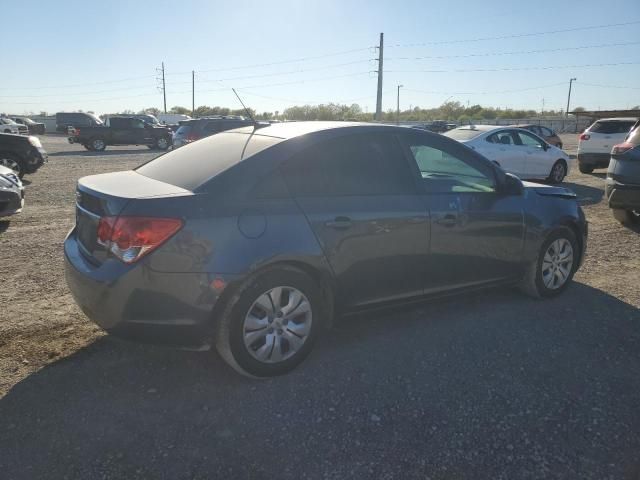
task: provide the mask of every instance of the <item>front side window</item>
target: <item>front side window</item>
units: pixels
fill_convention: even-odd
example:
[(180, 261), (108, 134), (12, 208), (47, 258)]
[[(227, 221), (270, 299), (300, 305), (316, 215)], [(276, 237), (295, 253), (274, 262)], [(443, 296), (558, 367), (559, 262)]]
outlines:
[(491, 168), (483, 165), (477, 165), (473, 162), (451, 152), (416, 141), (409, 141), (409, 148), (421, 174), (427, 191), (437, 193), (490, 193), (496, 191), (495, 177)]
[(519, 135), (522, 145), (529, 147), (535, 147), (542, 148), (541, 140), (537, 138), (531, 134), (523, 131), (517, 132), (518, 136)]
[(520, 145), (522, 144), (520, 139), (515, 132), (508, 130), (502, 130), (491, 135), (487, 137), (487, 142), (505, 145)]
[(292, 195), (298, 197), (325, 197), (371, 195), (387, 195), (415, 193), (415, 184), (405, 156), (396, 138), (390, 135), (370, 134), (356, 134), (331, 139), (319, 143), (288, 160), (282, 167), (284, 178)]

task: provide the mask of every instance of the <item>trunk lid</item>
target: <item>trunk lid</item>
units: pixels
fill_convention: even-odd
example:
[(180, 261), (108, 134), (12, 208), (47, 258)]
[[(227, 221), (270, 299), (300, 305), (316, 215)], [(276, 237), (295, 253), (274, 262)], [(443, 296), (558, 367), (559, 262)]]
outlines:
[(118, 216), (131, 200), (142, 199), (161, 198), (194, 195), (191, 191), (141, 175), (133, 171), (118, 172), (84, 177), (78, 181), (76, 193), (76, 235), (82, 252), (91, 260), (100, 263), (106, 259), (107, 253), (106, 248), (97, 241), (97, 229), (101, 217), (110, 216)]

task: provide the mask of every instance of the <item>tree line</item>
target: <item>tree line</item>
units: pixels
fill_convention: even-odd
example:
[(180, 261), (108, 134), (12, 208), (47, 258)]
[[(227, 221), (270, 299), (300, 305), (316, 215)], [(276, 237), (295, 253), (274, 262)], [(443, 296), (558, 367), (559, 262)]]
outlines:
[[(438, 107), (432, 108), (422, 108), (418, 106), (405, 110), (400, 111), (399, 121), (422, 121), (443, 120), (461, 123), (467, 123), (478, 120), (513, 119), (528, 118), (537, 116), (541, 113), (531, 109), (518, 109), (485, 107), (478, 104), (467, 106), (457, 101), (447, 101)], [(254, 109), (249, 109), (254, 118), (262, 120), (295, 120), (371, 121), (375, 118), (373, 112), (366, 112), (357, 104), (346, 105), (335, 103), (326, 104), (293, 106), (280, 111), (258, 113)], [(193, 113), (190, 109), (180, 106), (171, 107), (170, 113), (190, 115), (197, 117), (212, 116), (240, 115), (247, 116), (244, 109), (233, 109), (222, 107), (198, 106)], [(389, 109), (382, 114), (382, 121), (395, 122), (398, 118), (396, 110)], [(552, 116), (565, 114), (562, 110), (545, 110), (544, 115)], [(159, 114), (163, 112), (156, 108), (146, 108), (139, 113)], [(576, 112), (585, 109), (581, 107), (575, 107)]]

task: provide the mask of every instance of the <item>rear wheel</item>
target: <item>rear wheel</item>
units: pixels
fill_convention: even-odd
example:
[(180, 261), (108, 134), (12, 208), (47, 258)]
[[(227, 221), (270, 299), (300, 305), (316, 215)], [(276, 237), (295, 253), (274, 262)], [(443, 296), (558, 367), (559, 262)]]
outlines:
[(21, 178), (24, 176), (24, 170), (22, 166), (22, 163), (19, 158), (12, 154), (8, 153), (4, 153), (0, 152), (0, 165), (1, 165), (10, 169), (17, 175)]
[(580, 164), (579, 165), (579, 170), (581, 173), (588, 174), (592, 173), (594, 171), (594, 167), (586, 165)]
[(83, 144), (83, 146), (86, 150), (93, 151), (93, 147), (89, 144)]
[(90, 145), (92, 150), (99, 151), (103, 151), (106, 149), (106, 145), (105, 141), (101, 138), (96, 138), (91, 141)]
[(578, 267), (579, 255), (579, 247), (575, 235), (572, 230), (566, 227), (560, 227), (549, 235), (543, 243), (536, 260), (530, 264), (526, 274), (522, 281), (520, 286), (524, 293), (535, 298), (550, 297), (557, 295), (563, 291), (571, 281)]
[(324, 316), (325, 307), (320, 289), (310, 277), (300, 270), (286, 266), (270, 268), (256, 275), (248, 280), (229, 301), (217, 326), (215, 340), (217, 349), (224, 360), (238, 372), (253, 377), (266, 377), (284, 374), (292, 370), (308, 356), (319, 333)]
[(633, 226), (640, 225), (640, 210), (624, 209), (612, 209), (614, 218), (619, 222), (624, 225)]
[(548, 181), (552, 183), (561, 183), (565, 177), (567, 173), (567, 168), (566, 164), (564, 160), (560, 159), (554, 164), (552, 168), (548, 177)]

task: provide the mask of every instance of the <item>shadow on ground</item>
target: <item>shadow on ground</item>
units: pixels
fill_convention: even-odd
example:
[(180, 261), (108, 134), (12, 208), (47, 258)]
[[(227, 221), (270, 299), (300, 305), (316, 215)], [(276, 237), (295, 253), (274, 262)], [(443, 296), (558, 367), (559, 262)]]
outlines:
[(108, 150), (100, 151), (102, 152), (83, 150), (65, 151), (50, 153), (48, 157), (72, 157), (74, 156), (89, 157), (112, 156), (151, 153), (162, 153), (162, 151), (147, 149), (149, 148), (140, 148), (138, 149), (128, 149)]
[(296, 478), (637, 478), (640, 453), (640, 310), (589, 286), (575, 283), (559, 298), (537, 302), (508, 290), (348, 318), (326, 335), (308, 360), (288, 376), (259, 381), (238, 376), (212, 353), (183, 352), (127, 343), (107, 337), (21, 381), (0, 402), (0, 469), (6, 479), (59, 478)]
[(577, 194), (579, 203), (582, 205), (587, 205), (596, 204), (600, 202), (604, 194), (604, 183), (603, 188), (599, 188), (565, 181), (562, 185), (571, 190)]

